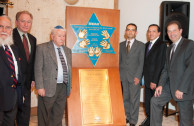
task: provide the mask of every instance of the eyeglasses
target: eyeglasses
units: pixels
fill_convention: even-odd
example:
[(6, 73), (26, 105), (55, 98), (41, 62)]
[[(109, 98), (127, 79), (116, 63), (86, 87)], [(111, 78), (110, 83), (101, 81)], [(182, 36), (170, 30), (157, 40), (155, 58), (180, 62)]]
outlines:
[(12, 27), (10, 26), (6, 26), (0, 25), (0, 29), (2, 30), (3, 29), (8, 30), (12, 30)]
[(126, 29), (126, 31), (131, 31), (135, 32), (137, 30), (135, 29)]

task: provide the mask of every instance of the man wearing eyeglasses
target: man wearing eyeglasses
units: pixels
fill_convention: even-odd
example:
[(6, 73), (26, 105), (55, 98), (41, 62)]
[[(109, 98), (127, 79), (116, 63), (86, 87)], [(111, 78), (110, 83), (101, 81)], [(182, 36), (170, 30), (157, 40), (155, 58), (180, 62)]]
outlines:
[(123, 93), (124, 109), (125, 107), (126, 123), (130, 123), (130, 126), (135, 126), (138, 120), (139, 109), (140, 97), (140, 80), (142, 76), (144, 60), (145, 44), (135, 39), (137, 34), (137, 27), (135, 24), (131, 23), (126, 26), (125, 34), (127, 39), (126, 40), (126, 41), (120, 43), (119, 62), (120, 77), (121, 79)]
[(21, 107), (20, 105), (23, 103), (22, 98), (22, 93), (21, 70), (20, 72), (21, 64), (20, 65), (21, 58), (19, 57), (18, 48), (13, 44), (12, 35), (12, 30), (11, 19), (7, 16), (3, 15), (5, 16), (0, 16), (0, 126), (13, 126), (17, 111), (17, 106)]

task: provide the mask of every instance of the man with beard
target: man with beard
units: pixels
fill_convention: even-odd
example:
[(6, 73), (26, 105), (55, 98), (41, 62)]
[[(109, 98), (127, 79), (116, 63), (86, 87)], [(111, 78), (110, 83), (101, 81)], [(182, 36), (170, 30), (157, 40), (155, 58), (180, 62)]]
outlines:
[(21, 107), (23, 101), (22, 100), (22, 92), (21, 83), (20, 60), (18, 53), (17, 47), (13, 44), (12, 35), (12, 27), (10, 18), (6, 16), (0, 16), (0, 126), (13, 126), (17, 111), (17, 106)]
[(123, 42), (120, 43), (119, 62), (120, 78), (121, 78), (123, 94), (124, 105), (126, 117), (126, 123), (130, 123), (130, 126), (135, 126), (138, 120), (139, 111), (140, 95), (140, 83), (139, 83), (142, 76), (144, 60), (145, 45), (141, 42), (137, 40), (136, 39), (137, 31), (137, 27), (135, 24), (131, 23), (126, 26), (125, 34), (127, 38), (127, 40)]
[(18, 26), (14, 29), (13, 30), (13, 37), (14, 43), (19, 49), (19, 53), (21, 57), (22, 61), (21, 62), (22, 67), (21, 70), (24, 75), (24, 98), (25, 100), (22, 111), (20, 110), (18, 110), (17, 117), (16, 116), (17, 126), (29, 126), (30, 115), (31, 105), (31, 86), (32, 88), (35, 84), (34, 77), (34, 64), (36, 45), (36, 38), (32, 35), (28, 33), (30, 30), (32, 25), (32, 21), (33, 17), (31, 13), (27, 11), (21, 11), (16, 14), (16, 26)]

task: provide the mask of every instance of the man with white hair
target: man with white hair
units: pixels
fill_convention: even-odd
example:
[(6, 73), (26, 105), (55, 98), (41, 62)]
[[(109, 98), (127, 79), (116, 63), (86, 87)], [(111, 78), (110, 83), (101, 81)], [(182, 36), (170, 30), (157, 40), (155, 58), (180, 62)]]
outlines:
[(13, 126), (17, 111), (17, 106), (21, 107), (23, 103), (22, 98), (21, 77), (20, 66), (20, 62), (21, 58), (19, 57), (17, 48), (14, 44), (13, 46), (12, 33), (12, 28), (11, 21), (9, 17), (4, 15), (5, 16), (0, 16), (0, 126)]
[(41, 126), (62, 126), (62, 120), (64, 112), (65, 107), (66, 99), (70, 94), (71, 86), (72, 70), (72, 54), (70, 49), (64, 46), (65, 40), (65, 34), (66, 32), (64, 28), (60, 26), (57, 26), (52, 30), (51, 35), (51, 41), (37, 46), (35, 61), (35, 76), (36, 88), (38, 91), (39, 96), (38, 97), (38, 125)]

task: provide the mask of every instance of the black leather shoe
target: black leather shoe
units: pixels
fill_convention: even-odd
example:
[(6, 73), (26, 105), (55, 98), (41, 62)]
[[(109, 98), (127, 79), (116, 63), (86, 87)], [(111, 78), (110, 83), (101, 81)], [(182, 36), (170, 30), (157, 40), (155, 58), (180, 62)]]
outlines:
[(129, 121), (130, 120), (126, 119), (126, 123), (129, 123)]
[(148, 117), (144, 118), (146, 119), (138, 126), (150, 126), (150, 118)]
[(131, 124), (130, 122), (130, 126), (135, 126), (135, 124)]

